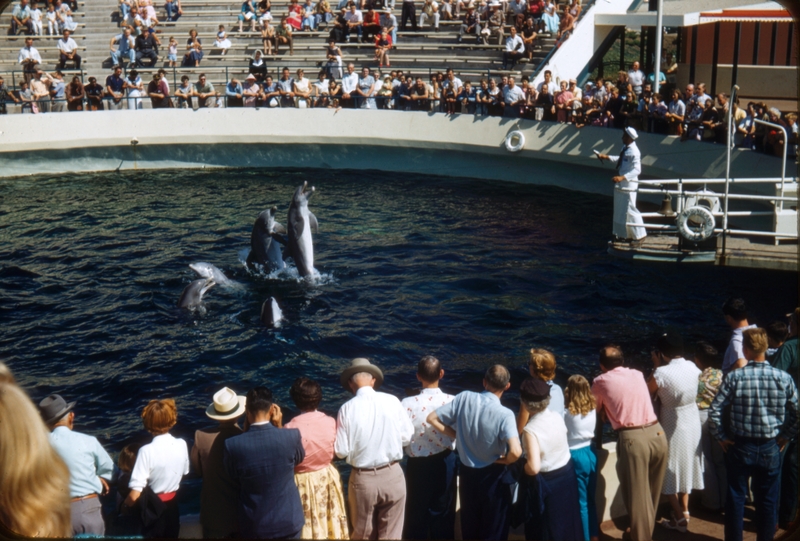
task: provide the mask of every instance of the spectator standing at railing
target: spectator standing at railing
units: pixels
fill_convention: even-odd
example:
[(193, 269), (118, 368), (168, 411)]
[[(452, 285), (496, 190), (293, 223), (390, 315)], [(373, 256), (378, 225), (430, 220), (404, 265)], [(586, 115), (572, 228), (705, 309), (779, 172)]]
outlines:
[(109, 110), (118, 110), (123, 108), (123, 104), (122, 100), (124, 97), (125, 80), (122, 76), (122, 68), (118, 65), (114, 67), (113, 73), (106, 78), (106, 91), (111, 99), (107, 102)]
[(556, 120), (560, 123), (566, 123), (570, 121), (572, 109), (572, 102), (574, 99), (574, 95), (570, 91), (566, 80), (561, 80), (560, 89), (554, 98), (554, 102), (556, 109)]
[(233, 77), (226, 85), (225, 91), (226, 99), (226, 107), (234, 108), (239, 107), (243, 107), (243, 87), (236, 77)]
[(503, 101), (504, 107), (503, 116), (510, 118), (519, 118), (526, 101), (526, 97), (524, 92), (520, 87), (515, 84), (515, 80), (513, 77), (509, 77), (507, 86), (503, 91)]
[(151, 109), (168, 108), (171, 106), (168, 88), (163, 78), (162, 72), (160, 70), (153, 73), (151, 82), (148, 85), (147, 93), (151, 101)]
[(50, 111), (51, 100), (49, 88), (53, 80), (48, 74), (44, 73), (38, 69), (30, 83), (32, 97), (35, 103), (36, 107), (40, 113), (45, 113)]
[(355, 92), (357, 96), (355, 108), (376, 109), (375, 101), (372, 97), (376, 82), (374, 77), (370, 73), (369, 67), (363, 67), (361, 76), (358, 79), (357, 87)]
[(244, 107), (256, 107), (258, 97), (260, 93), (260, 88), (257, 82), (257, 78), (253, 74), (249, 74), (246, 78), (242, 88), (243, 104)]
[(262, 90), (261, 101), (270, 108), (278, 107), (280, 104), (280, 92), (276, 83), (274, 82), (272, 77), (268, 75), (265, 80)]
[(50, 85), (50, 95), (52, 100), (51, 111), (54, 112), (63, 112), (66, 108), (66, 86), (63, 79), (63, 75), (60, 71), (56, 71), (52, 76), (52, 81)]
[(296, 78), (293, 83), (294, 101), (294, 106), (301, 108), (311, 108), (311, 83), (309, 79), (304, 77), (304, 69), (298, 69), (296, 73)]
[(177, 98), (177, 108), (193, 108), (192, 101), (193, 90), (188, 76), (185, 75), (181, 77), (181, 83), (176, 90), (175, 95)]
[(215, 91), (214, 86), (209, 82), (208, 82), (205, 74), (201, 73), (199, 76), (198, 81), (194, 86), (193, 91), (193, 96), (198, 98), (198, 108), (213, 108), (217, 106), (217, 98), (219, 94)]
[(454, 93), (458, 94), (463, 86), (462, 80), (455, 76), (453, 68), (448, 68), (446, 72), (446, 76), (442, 82), (442, 88), (453, 88)]
[(19, 4), (14, 7), (11, 14), (11, 24), (10, 31), (11, 35), (15, 36), (18, 34), (20, 27), (24, 27), (29, 36), (33, 33), (32, 21), (30, 17), (30, 8), (28, 5), (28, 0), (20, 0)]
[(347, 73), (341, 80), (342, 92), (341, 106), (345, 108), (355, 108), (356, 89), (358, 85), (358, 75), (354, 70), (354, 65), (350, 62), (347, 66)]
[(557, 84), (552, 80), (552, 74), (550, 70), (545, 70), (544, 79), (538, 86), (537, 90), (540, 94), (542, 92), (544, 87), (547, 87), (549, 95), (554, 96), (559, 88)]
[(18, 57), (18, 62), (22, 67), (26, 82), (30, 81), (30, 80), (38, 68), (36, 67), (42, 63), (41, 55), (33, 45), (33, 38), (27, 37), (25, 40), (25, 46), (20, 51)]
[(133, 65), (136, 61), (135, 39), (131, 35), (130, 28), (126, 27), (122, 29), (122, 33), (115, 36), (110, 40), (110, 52), (113, 65), (121, 65), (121, 58), (128, 57), (129, 65)]
[(12, 102), (16, 104), (21, 102), (5, 87), (4, 80), (2, 76), (0, 76), (0, 115), (4, 115), (7, 114), (7, 103)]
[(96, 78), (92, 76), (88, 78), (89, 83), (84, 86), (84, 93), (87, 100), (86, 106), (86, 110), (93, 111), (103, 110), (103, 100), (104, 90), (102, 85), (98, 84)]
[(21, 81), (19, 87), (18, 93), (21, 105), (21, 114), (29, 113), (33, 114), (38, 113), (38, 109), (33, 98), (33, 94), (31, 89), (26, 81)]
[(143, 108), (142, 100), (141, 97), (144, 91), (143, 83), (136, 69), (132, 69), (128, 74), (124, 81), (124, 87), (127, 91), (128, 96), (127, 107), (130, 110), (139, 110)]
[(665, 117), (668, 124), (668, 135), (682, 135), (683, 129), (683, 124), (686, 112), (686, 106), (680, 98), (680, 93), (677, 89), (672, 92), (672, 100), (669, 105)]
[(423, 81), (421, 77), (417, 77), (416, 82), (412, 88), (410, 96), (412, 105), (410, 110), (419, 111), (425, 111), (430, 109), (429, 98), (429, 88)]
[(284, 67), (282, 71), (282, 77), (277, 81), (277, 85), (280, 96), (280, 101), (281, 107), (295, 107), (294, 79), (290, 76), (290, 71), (288, 67)]
[(471, 82), (467, 81), (457, 95), (457, 99), (459, 106), (459, 112), (463, 114), (476, 114), (476, 94), (475, 90), (472, 86)]
[(635, 61), (632, 66), (631, 70), (628, 71), (628, 81), (632, 86), (633, 90), (636, 95), (637, 99), (638, 99), (642, 92), (642, 88), (645, 81), (644, 73), (640, 69), (640, 65), (638, 61)]

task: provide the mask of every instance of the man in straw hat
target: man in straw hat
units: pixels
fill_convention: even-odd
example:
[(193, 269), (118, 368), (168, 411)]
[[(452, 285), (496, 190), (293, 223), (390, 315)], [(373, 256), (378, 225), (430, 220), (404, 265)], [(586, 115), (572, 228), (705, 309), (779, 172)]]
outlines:
[(112, 459), (95, 437), (73, 431), (74, 415), (73, 408), (77, 402), (67, 403), (59, 394), (52, 394), (39, 403), (40, 414), (51, 432), (49, 439), (52, 446), (65, 462), (70, 472), (71, 519), (74, 535), (83, 534), (102, 536), (106, 533), (98, 496), (107, 494), (109, 489), (108, 482), (112, 477), (114, 465)]
[(375, 391), (383, 382), (383, 375), (380, 369), (363, 358), (357, 358), (341, 373), (340, 380), (342, 387), (356, 395), (341, 407), (338, 414), (335, 447), (335, 453), (353, 467), (349, 483), (348, 494), (351, 521), (353, 526), (351, 539), (401, 539), (403, 532), (406, 491), (405, 477), (399, 463), (403, 456), (403, 447), (409, 444), (414, 428), (399, 400), (395, 396)]
[(224, 466), (237, 488), (239, 536), (243, 538), (290, 539), (299, 538), (305, 521), (302, 502), (294, 479), (294, 468), (304, 460), (305, 454), (299, 430), (291, 428), (282, 429), (282, 413), (280, 407), (274, 402), (271, 390), (261, 386), (251, 389), (247, 394), (245, 404), (247, 432), (230, 438), (224, 442), (223, 460)]
[(511, 500), (510, 476), (506, 466), (517, 461), (523, 454), (513, 412), (501, 404), (500, 400), (503, 394), (510, 386), (510, 374), (506, 367), (498, 364), (490, 367), (485, 374), (483, 381), (484, 393), (465, 391), (458, 394), (454, 400), (428, 415), (427, 422), (440, 432), (456, 440), (461, 462), (459, 493), (461, 505), (461, 530), (464, 539), (487, 539), (504, 540), (508, 538)]
[(223, 453), (226, 440), (243, 433), (236, 421), (245, 413), (245, 396), (238, 396), (231, 388), (226, 387), (213, 394), (213, 401), (205, 411), (207, 417), (218, 422), (215, 426), (196, 431), (191, 454), (192, 469), (203, 479), (200, 519), (204, 538), (226, 538), (238, 533), (237, 508), (236, 502), (238, 497), (237, 487), (225, 469), (223, 462)]
[[(635, 142), (638, 137), (636, 130), (632, 127), (626, 127), (623, 133), (622, 139), (624, 146), (618, 157), (614, 157), (603, 154), (596, 154), (601, 161), (606, 160), (616, 164), (618, 174), (611, 178), (615, 184), (613, 222), (613, 233), (616, 238), (632, 240), (632, 245), (637, 246), (641, 244), (646, 236), (646, 232), (641, 214), (636, 207), (636, 201), (638, 186), (638, 176), (641, 172), (641, 154)], [(630, 223), (637, 224), (630, 227), (625, 224)]]

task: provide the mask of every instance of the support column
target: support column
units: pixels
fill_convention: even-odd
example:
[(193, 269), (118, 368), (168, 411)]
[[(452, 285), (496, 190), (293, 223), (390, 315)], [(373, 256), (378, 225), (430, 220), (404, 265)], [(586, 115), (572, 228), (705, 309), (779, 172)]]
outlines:
[(716, 95), (717, 92), (716, 87), (718, 68), (719, 40), (721, 23), (717, 21), (714, 25), (714, 41), (712, 61), (712, 71), (710, 87), (712, 97)]
[(690, 67), (689, 82), (695, 85), (696, 81), (696, 57), (697, 49), (698, 29), (698, 25), (694, 25), (692, 28), (691, 42), (690, 57)]
[(731, 83), (731, 87), (737, 83), (738, 71), (740, 47), (741, 22), (735, 22), (735, 35), (734, 42), (733, 61)]
[(620, 47), (619, 70), (621, 71), (627, 71), (625, 63), (625, 56), (626, 34), (626, 29), (623, 29), (622, 33), (620, 37)]

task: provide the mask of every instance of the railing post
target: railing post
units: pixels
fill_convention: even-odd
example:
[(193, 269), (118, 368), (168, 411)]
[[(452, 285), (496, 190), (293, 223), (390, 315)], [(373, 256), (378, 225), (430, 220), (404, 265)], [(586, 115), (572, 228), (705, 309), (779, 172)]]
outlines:
[(722, 249), (722, 256), (724, 257), (726, 251), (727, 231), (728, 227), (729, 193), (730, 179), (732, 131), (732, 124), (731, 126), (733, 108), (735, 101), (735, 95), (739, 88), (737, 85), (733, 85), (728, 103), (727, 124), (727, 138), (726, 145), (727, 149), (726, 172), (726, 177), (724, 203)]

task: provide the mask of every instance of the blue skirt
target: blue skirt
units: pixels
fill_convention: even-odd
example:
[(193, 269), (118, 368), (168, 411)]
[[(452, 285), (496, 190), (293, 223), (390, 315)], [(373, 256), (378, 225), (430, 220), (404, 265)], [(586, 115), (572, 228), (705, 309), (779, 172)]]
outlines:
[(572, 459), (566, 465), (556, 470), (540, 473), (524, 480), (526, 487), (520, 486), (521, 490), (527, 490), (529, 518), (525, 523), (525, 540), (548, 541), (573, 541), (583, 539), (583, 531), (580, 508), (577, 479)]

